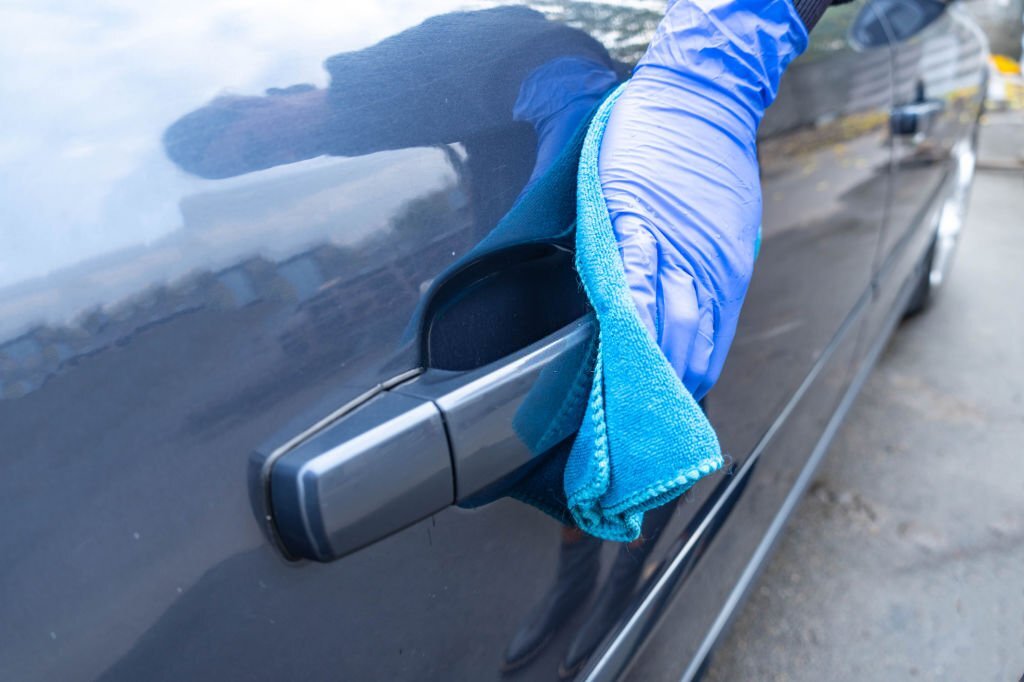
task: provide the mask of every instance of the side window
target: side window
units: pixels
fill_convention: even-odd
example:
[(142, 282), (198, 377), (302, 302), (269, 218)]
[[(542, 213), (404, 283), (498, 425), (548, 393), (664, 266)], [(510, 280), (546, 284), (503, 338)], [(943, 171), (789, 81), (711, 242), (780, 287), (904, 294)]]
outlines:
[(946, 10), (946, 3), (941, 0), (874, 0), (865, 6), (851, 29), (851, 40), (861, 48), (880, 47), (890, 38), (895, 42), (906, 40), (921, 31), (941, 15)]

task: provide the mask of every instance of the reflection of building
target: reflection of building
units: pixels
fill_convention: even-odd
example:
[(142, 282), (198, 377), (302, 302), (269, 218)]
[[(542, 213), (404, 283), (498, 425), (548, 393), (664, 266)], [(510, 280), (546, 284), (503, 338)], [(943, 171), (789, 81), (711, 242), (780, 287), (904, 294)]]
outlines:
[(990, 0), (986, 2), (976, 2), (962, 3), (964, 7), (978, 23), (989, 39), (991, 50), (994, 54), (1002, 54), (1019, 61), (1022, 53), (1022, 28), (1024, 28), (1024, 0)]
[[(36, 333), (46, 331), (40, 328), (0, 345), (0, 396), (6, 397), (22, 395), (36, 388), (32, 381), (33, 375), (40, 376), (47, 370), (55, 355), (62, 360), (70, 354), (66, 344), (60, 344), (54, 347), (55, 354), (40, 339), (36, 338)], [(19, 373), (18, 368), (24, 369)]]
[[(298, 253), (274, 261), (259, 254), (221, 268), (193, 270), (165, 284), (152, 285), (106, 304), (88, 306), (65, 324), (39, 324), (0, 345), (0, 398), (16, 398), (32, 392), (68, 364), (110, 347), (125, 344), (151, 326), (203, 309), (240, 310), (263, 302), (287, 311), (280, 337), (283, 350), (313, 359), (322, 354), (332, 357), (361, 349), (375, 338), (380, 306), (412, 306), (435, 273), (438, 262), (450, 262), (474, 245), (474, 232), (470, 207), (460, 185), (451, 185), (401, 203), (384, 224), (354, 243), (336, 244), (328, 237)], [(76, 305), (74, 294), (99, 295), (131, 291), (136, 281), (130, 278), (108, 289), (98, 288), (97, 281), (123, 271), (142, 277), (138, 262), (180, 259), (193, 237), (188, 229), (142, 253), (135, 249), (56, 273), (48, 278), (49, 290), (25, 289), (24, 295), (4, 297), (11, 310), (28, 309), (33, 296), (52, 296)], [(346, 349), (341, 338), (349, 339)]]
[[(424, 292), (435, 273), (431, 268), (432, 264), (446, 260), (454, 260), (452, 254), (464, 252), (468, 246), (465, 231), (440, 233), (415, 251), (397, 252), (395, 258), (380, 262), (364, 262), (359, 269), (345, 271), (325, 265), (341, 255), (329, 248), (321, 248), (293, 259), (288, 263), (289, 271), (307, 276), (326, 270), (335, 276), (326, 279), (312, 296), (299, 299), (298, 307), (280, 337), (281, 345), (294, 356), (342, 357), (364, 351), (377, 339), (382, 338), (377, 327), (382, 306), (402, 305), (404, 301), (410, 300), (409, 292)], [(302, 290), (306, 290), (309, 280), (301, 280)]]
[(561, 22), (580, 30), (597, 39), (605, 46), (612, 57), (628, 67), (634, 66), (646, 50), (664, 11), (664, 2), (639, 2), (632, 6), (599, 2), (581, 2), (577, 0), (552, 0), (544, 3), (531, 3), (530, 6), (552, 20)]

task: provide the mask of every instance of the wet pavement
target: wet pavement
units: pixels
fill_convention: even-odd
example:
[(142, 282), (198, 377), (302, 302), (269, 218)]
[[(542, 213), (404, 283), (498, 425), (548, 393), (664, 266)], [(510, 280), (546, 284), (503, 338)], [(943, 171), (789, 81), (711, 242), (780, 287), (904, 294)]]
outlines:
[[(981, 170), (977, 176), (967, 227), (949, 280), (928, 311), (899, 328), (832, 446), (808, 494), (792, 518), (775, 552), (711, 661), (706, 681), (742, 680), (1019, 680), (1024, 672), (1024, 170)], [(1021, 124), (987, 129), (982, 137), (982, 162), (987, 149), (1024, 151), (1024, 120)]]

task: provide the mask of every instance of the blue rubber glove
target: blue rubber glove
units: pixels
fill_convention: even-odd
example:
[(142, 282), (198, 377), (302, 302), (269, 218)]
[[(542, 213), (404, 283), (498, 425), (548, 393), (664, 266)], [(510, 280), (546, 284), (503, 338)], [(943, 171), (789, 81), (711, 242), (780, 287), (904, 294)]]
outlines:
[(641, 318), (687, 389), (699, 400), (718, 380), (735, 331), (759, 244), (762, 205), (755, 136), (764, 112), (775, 98), (783, 70), (807, 46), (808, 32), (790, 0), (677, 0), (670, 5), (649, 48), (611, 114), (599, 157), (599, 174), (629, 286)]

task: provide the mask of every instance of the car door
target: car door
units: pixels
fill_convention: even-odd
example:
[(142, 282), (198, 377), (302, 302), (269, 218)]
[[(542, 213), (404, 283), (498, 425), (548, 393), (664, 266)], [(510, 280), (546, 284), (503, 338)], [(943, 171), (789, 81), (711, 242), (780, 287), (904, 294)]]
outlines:
[[(894, 48), (894, 107), (891, 127), (894, 147), (893, 190), (877, 267), (879, 301), (869, 323), (866, 344), (873, 343), (898, 318), (913, 281), (912, 270), (921, 263), (932, 241), (937, 240), (934, 258), (946, 258), (951, 250), (941, 239), (955, 240), (957, 234), (939, 235), (948, 199), (960, 200), (972, 174), (976, 125), (983, 99), (986, 46), (976, 27), (959, 5), (930, 0), (875, 0), (878, 15)], [(959, 220), (947, 221), (947, 227), (959, 230)], [(961, 207), (954, 200), (948, 210), (955, 212)]]
[[(0, 8), (6, 73), (0, 83), (7, 139), (1, 155), (6, 244), (0, 274), (0, 433), (3, 437), (4, 593), (0, 678), (9, 679), (487, 679), (509, 672), (509, 647), (562, 579), (589, 575), (592, 599), (545, 634), (547, 646), (516, 665), (524, 678), (551, 678), (577, 643), (584, 675), (614, 675), (642, 641), (635, 626), (654, 622), (644, 603), (666, 603), (665, 586), (692, 532), (731, 481), (721, 476), (650, 519), (643, 542), (628, 546), (587, 542), (582, 561), (565, 560), (577, 538), (558, 521), (509, 496), (522, 471), (555, 455), (550, 400), (582, 361), (591, 332), (563, 237), (497, 241), (496, 233), (548, 158), (537, 128), (516, 113), (531, 74), (554, 59), (589, 60), (620, 78), (636, 60), (660, 16), (631, 4), (579, 3), (461, 13), (459, 2), (409, 2), (353, 10), (321, 4), (151, 3), (141, 10), (90, 2), (74, 8), (23, 5)], [(849, 361), (844, 345), (865, 290), (879, 225), (868, 198), (885, 182), (875, 162), (889, 153), (870, 124), (888, 68), (853, 59), (839, 13), (836, 31), (822, 31), (765, 129), (765, 248), (731, 365), (708, 407), (729, 451), (741, 464), (760, 452), (799, 405), (813, 404), (790, 451), (814, 441), (841, 396)], [(792, 484), (796, 464), (787, 462), (764, 499), (767, 511)], [(724, 572), (702, 616), (711, 616), (736, 576)], [(571, 93), (605, 81), (555, 81)], [(739, 566), (751, 545), (736, 546), (724, 565)], [(708, 622), (694, 619), (688, 641), (700, 641)]]
[[(722, 438), (724, 450), (735, 458), (734, 474), (701, 525), (694, 524), (682, 534), (683, 554), (661, 586), (674, 594), (671, 604), (654, 610), (656, 626), (629, 671), (628, 680), (685, 680), (694, 677), (757, 573), (787, 517), (797, 503), (857, 389), (852, 371), (859, 358), (857, 343), (872, 302), (871, 277), (874, 255), (879, 245), (891, 180), (891, 142), (888, 130), (891, 99), (891, 53), (886, 38), (867, 45), (856, 40), (854, 28), (874, 11), (869, 2), (857, 2), (828, 10), (814, 31), (808, 51), (787, 70), (777, 100), (763, 122), (759, 140), (764, 207), (763, 244), (734, 345), (720, 382), (706, 399), (707, 412)], [(706, 489), (692, 495), (699, 500)]]

